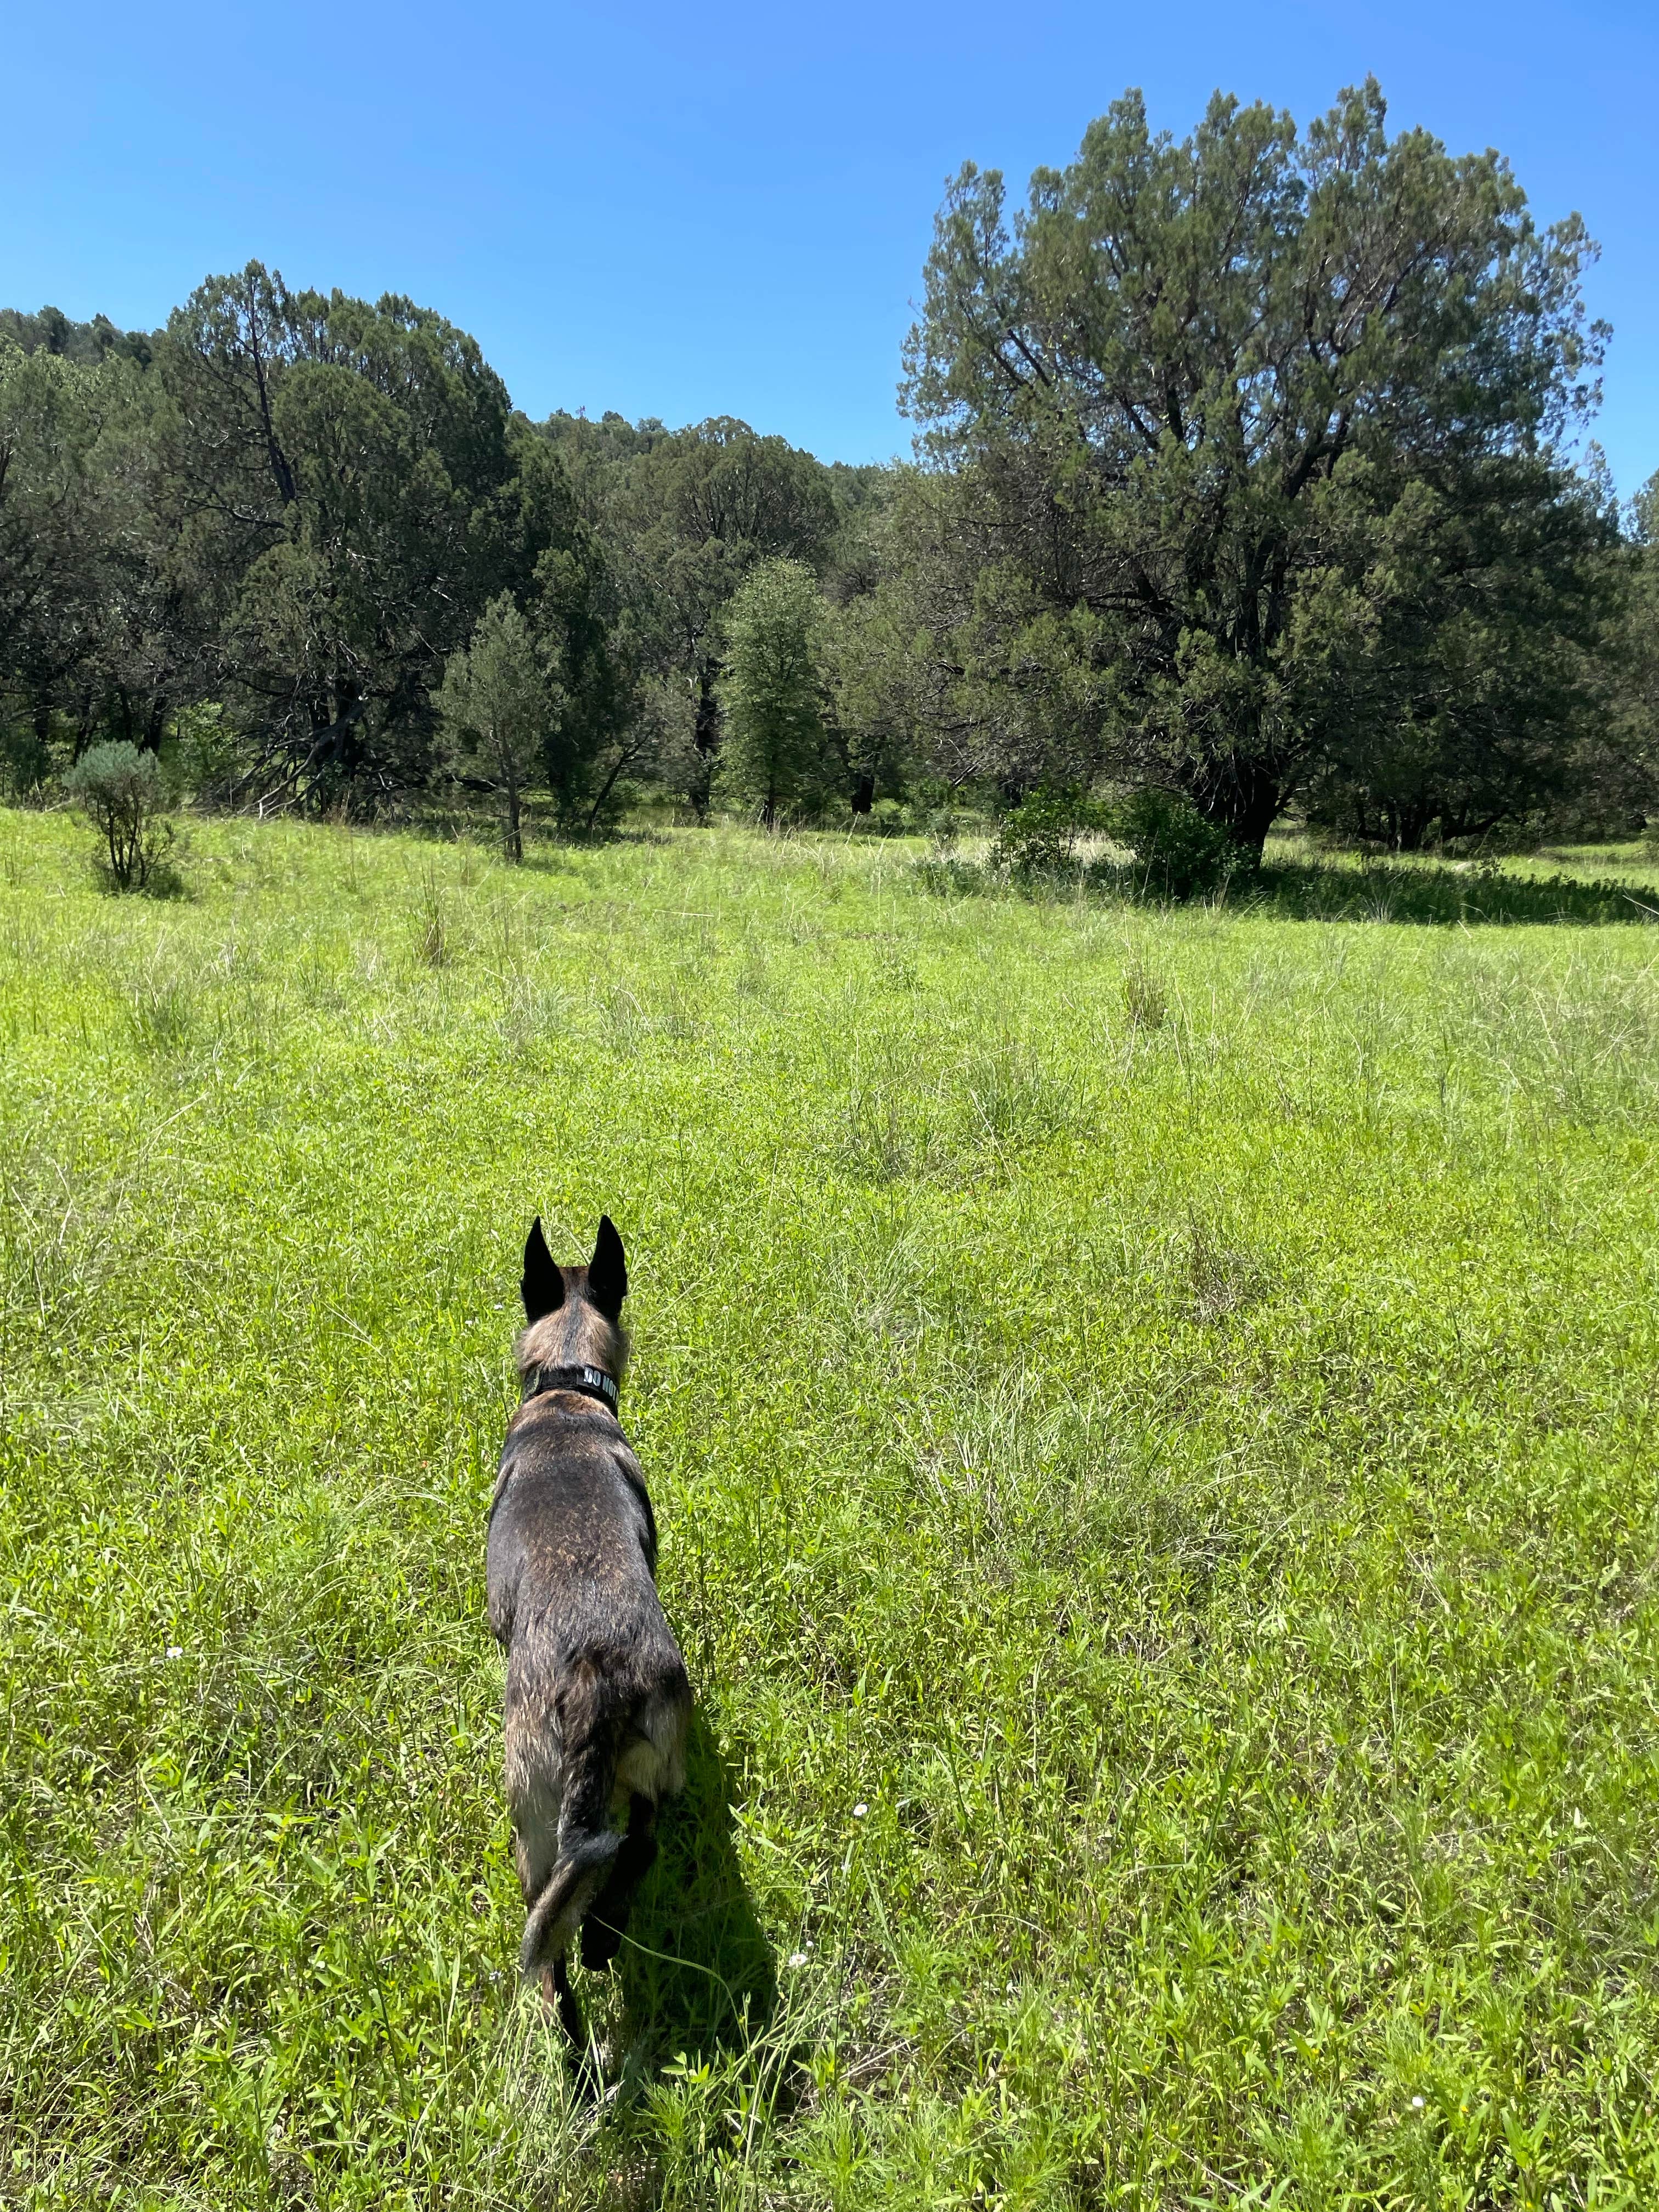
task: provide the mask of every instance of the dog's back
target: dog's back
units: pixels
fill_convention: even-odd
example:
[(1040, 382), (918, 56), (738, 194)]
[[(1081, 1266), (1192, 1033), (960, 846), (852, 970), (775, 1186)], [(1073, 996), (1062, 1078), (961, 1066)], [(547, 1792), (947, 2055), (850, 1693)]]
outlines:
[[(656, 1528), (642, 1474), (612, 1410), (625, 1350), (617, 1321), (627, 1281), (620, 1241), (606, 1218), (589, 1268), (554, 1269), (537, 1223), (526, 1252), (526, 1327), (518, 1349), (526, 1395), (506, 1437), (489, 1526), (488, 1583), (490, 1625), (507, 1651), (505, 1717), (506, 1786), (527, 1916), (520, 1960), (526, 1975), (550, 1969), (562, 2001), (565, 1951), (590, 1906), (604, 1926), (583, 1937), (588, 1963), (604, 1963), (614, 1952), (633, 1893), (655, 1851), (651, 1827), (659, 1800), (683, 1786), (690, 1694), (686, 1670), (655, 1590)], [(623, 1811), (630, 1816), (625, 1838), (612, 1824)]]

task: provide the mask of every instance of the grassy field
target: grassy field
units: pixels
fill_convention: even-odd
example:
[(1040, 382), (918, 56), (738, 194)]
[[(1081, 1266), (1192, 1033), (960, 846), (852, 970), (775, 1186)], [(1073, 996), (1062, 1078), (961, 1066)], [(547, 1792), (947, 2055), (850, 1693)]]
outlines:
[[(469, 847), (282, 826), (196, 825), (182, 902), (98, 896), (72, 822), (0, 812), (0, 2202), (21, 2206), (1650, 2207), (1659, 2201), (1659, 876), (1629, 855), (1612, 895), (1537, 896), (1571, 855), (1489, 877), (1376, 870), (1222, 910), (929, 894), (902, 846), (708, 832), (501, 866)], [(513, 1971), (520, 1916), (498, 1778), (501, 1663), (483, 1623), (483, 1514), (508, 1410), (519, 1248), (538, 1208), (563, 1257), (585, 1255), (602, 1206), (628, 1238), (636, 1350), (623, 1402), (663, 1529), (662, 1583), (701, 1700), (692, 1778), (616, 1976), (583, 1980), (604, 2086), (584, 2088)]]

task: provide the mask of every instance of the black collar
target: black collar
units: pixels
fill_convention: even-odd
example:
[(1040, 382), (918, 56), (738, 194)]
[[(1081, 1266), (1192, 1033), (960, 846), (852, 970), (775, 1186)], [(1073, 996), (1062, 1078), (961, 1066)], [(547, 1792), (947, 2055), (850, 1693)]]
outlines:
[(616, 1380), (600, 1368), (585, 1365), (536, 1368), (527, 1378), (523, 1401), (553, 1392), (570, 1392), (591, 1397), (604, 1404), (613, 1415), (617, 1412), (618, 1392)]

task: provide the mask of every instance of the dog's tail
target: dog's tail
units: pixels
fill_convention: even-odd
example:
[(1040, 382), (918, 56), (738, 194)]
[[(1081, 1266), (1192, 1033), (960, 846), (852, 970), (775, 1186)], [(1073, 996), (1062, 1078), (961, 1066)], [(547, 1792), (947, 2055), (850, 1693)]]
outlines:
[(597, 1671), (585, 1665), (561, 1702), (561, 1722), (566, 1756), (557, 1853), (547, 1881), (530, 1909), (521, 1943), (520, 1965), (526, 1978), (533, 1978), (544, 1966), (562, 1959), (618, 1852), (623, 1838), (609, 1823), (619, 1747), (617, 1717), (604, 1711), (603, 1691)]
[(574, 1838), (568, 1848), (562, 1844), (549, 1880), (526, 1919), (520, 1950), (520, 1969), (527, 1978), (533, 1978), (544, 1966), (562, 1958), (620, 1848), (623, 1837), (609, 1829)]

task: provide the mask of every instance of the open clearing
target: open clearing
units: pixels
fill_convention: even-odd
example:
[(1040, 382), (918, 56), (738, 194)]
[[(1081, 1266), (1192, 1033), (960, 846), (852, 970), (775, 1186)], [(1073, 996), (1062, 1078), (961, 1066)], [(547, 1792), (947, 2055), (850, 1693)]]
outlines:
[[(0, 813), (0, 1545), (6, 1723), (0, 1779), (0, 2202), (189, 2206), (1650, 2206), (1659, 2199), (1659, 1735), (1655, 1504), (1659, 1482), (1659, 933), (1646, 918), (1495, 927), (927, 896), (901, 846), (709, 832), (499, 866), (471, 848), (283, 826), (195, 826), (184, 903), (98, 896), (69, 820)], [(584, 2099), (513, 1970), (520, 1916), (498, 1778), (500, 1662), (483, 1622), (483, 1516), (507, 1413), (519, 1249), (538, 1208), (562, 1258), (585, 1255), (602, 1206), (628, 1238), (636, 1352), (623, 1401), (663, 1530), (662, 1588), (701, 1695), (696, 1765), (617, 1977), (583, 1984), (611, 2096)], [(1657, 907), (1652, 868), (1620, 878)]]

